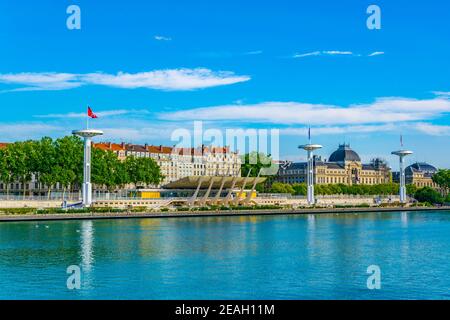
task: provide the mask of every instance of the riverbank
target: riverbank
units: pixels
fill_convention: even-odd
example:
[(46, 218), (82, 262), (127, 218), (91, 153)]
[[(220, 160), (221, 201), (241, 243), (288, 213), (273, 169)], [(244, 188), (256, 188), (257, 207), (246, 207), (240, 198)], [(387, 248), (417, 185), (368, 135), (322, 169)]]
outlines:
[(316, 214), (362, 213), (375, 212), (393, 212), (416, 211), (450, 211), (450, 206), (444, 206), (442, 207), (382, 207), (352, 208), (326, 208), (294, 209), (272, 209), (250, 210), (209, 211), (164, 212), (135, 213), (133, 212), (127, 213), (123, 212), (117, 213), (75, 213), (53, 214), (38, 214), (16, 215), (0, 215), (0, 222), (35, 221), (68, 220), (87, 220), (110, 219), (156, 218), (173, 218), (196, 217), (243, 216), (266, 215), (293, 215)]

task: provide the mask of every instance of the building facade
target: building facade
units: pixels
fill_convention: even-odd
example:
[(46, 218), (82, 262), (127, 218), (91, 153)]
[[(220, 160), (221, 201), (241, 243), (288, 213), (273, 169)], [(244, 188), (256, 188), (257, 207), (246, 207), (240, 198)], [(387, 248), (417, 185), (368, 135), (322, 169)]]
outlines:
[(164, 146), (125, 144), (126, 143), (117, 144), (106, 142), (93, 144), (95, 148), (114, 152), (121, 161), (130, 156), (152, 158), (159, 166), (164, 177), (162, 185), (190, 176), (212, 176), (216, 175), (223, 176), (240, 176), (241, 158), (237, 152), (232, 152), (229, 147), (213, 147), (203, 146), (196, 148), (180, 148)]
[[(417, 162), (405, 168), (405, 178), (406, 184), (412, 184), (420, 188), (425, 187), (431, 187), (437, 189), (440, 187), (437, 184), (433, 182), (432, 178), (434, 174), (438, 171), (435, 167), (427, 163), (423, 162)], [(395, 182), (399, 182), (399, 172), (393, 172), (393, 179)]]
[[(369, 185), (387, 183), (391, 182), (391, 171), (387, 164), (384, 160), (378, 158), (371, 161), (371, 163), (363, 164), (358, 154), (347, 144), (342, 144), (332, 153), (327, 161), (318, 156), (314, 156), (314, 180), (315, 184), (343, 184), (347, 185), (360, 184), (365, 184)], [(291, 184), (296, 183), (302, 183), (306, 182), (307, 162), (301, 162), (299, 163), (289, 163), (281, 164), (277, 175), (274, 181)]]

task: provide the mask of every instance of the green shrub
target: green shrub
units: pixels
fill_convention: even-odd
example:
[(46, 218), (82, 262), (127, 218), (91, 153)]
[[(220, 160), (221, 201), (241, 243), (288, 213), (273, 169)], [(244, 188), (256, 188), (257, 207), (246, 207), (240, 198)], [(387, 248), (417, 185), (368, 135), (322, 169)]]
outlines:
[(5, 209), (0, 209), (0, 213), (14, 215), (32, 214), (36, 212), (36, 208), (3, 208)]
[(444, 200), (440, 193), (438, 192), (434, 189), (430, 187), (424, 187), (418, 190), (417, 190), (414, 196), (415, 199), (420, 202), (427, 202), (433, 204), (441, 204), (445, 201)]
[(148, 208), (144, 206), (136, 206), (138, 207), (133, 207), (131, 210), (131, 212), (141, 213), (142, 212), (148, 211)]
[(447, 204), (450, 204), (450, 192), (446, 197), (444, 202)]

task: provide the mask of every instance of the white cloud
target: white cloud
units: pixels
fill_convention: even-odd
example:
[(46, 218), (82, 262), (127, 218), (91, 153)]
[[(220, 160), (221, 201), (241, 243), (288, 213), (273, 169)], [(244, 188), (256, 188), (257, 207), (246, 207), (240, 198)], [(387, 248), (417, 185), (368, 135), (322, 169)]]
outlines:
[[(122, 109), (118, 109), (120, 110), (95, 111), (96, 115), (101, 118), (121, 115), (130, 114), (136, 115), (141, 114), (147, 114), (150, 112), (147, 110), (136, 110), (132, 109), (128, 110)], [(34, 117), (39, 118), (86, 118), (86, 113), (77, 113), (69, 112), (71, 113), (59, 114), (34, 115)]]
[(75, 88), (84, 85), (100, 85), (114, 87), (131, 89), (138, 88), (143, 88), (161, 90), (192, 90), (233, 84), (250, 80), (250, 76), (240, 76), (228, 71), (220, 71), (216, 72), (209, 69), (203, 68), (189, 69), (183, 68), (181, 69), (170, 69), (136, 73), (128, 73), (120, 72), (116, 74), (109, 74), (100, 72), (84, 74), (54, 73), (29, 73), (7, 74), (0, 74), (0, 83), (16, 85), (24, 85), (25, 87), (3, 90), (7, 91), (55, 90), (61, 90)]
[(103, 85), (122, 88), (144, 88), (166, 90), (191, 90), (219, 86), (233, 84), (250, 80), (250, 76), (238, 76), (231, 72), (223, 72), (225, 71), (216, 72), (203, 68), (195, 69), (183, 69), (161, 70), (132, 74), (120, 72), (115, 75), (100, 73), (96, 73), (88, 74), (83, 77), (84, 81), (91, 84)]
[(155, 35), (154, 38), (155, 40), (160, 41), (171, 41), (172, 39), (172, 38), (160, 35)]
[(429, 123), (418, 123), (414, 125), (417, 130), (429, 135), (440, 136), (450, 136), (450, 126), (446, 125), (437, 125)]
[(60, 73), (44, 72), (42, 73), (28, 73), (6, 74), (0, 74), (0, 83), (14, 84), (18, 84), (28, 86), (24, 88), (17, 88), (9, 91), (23, 91), (46, 90), (62, 90), (74, 88), (78, 87), (83, 84), (79, 82), (78, 75), (74, 74), (66, 73)]
[(313, 52), (303, 53), (301, 54), (297, 53), (292, 57), (296, 58), (299, 58), (311, 56), (317, 56), (321, 54), (321, 52), (319, 51), (315, 51)]
[(258, 55), (263, 53), (263, 51), (261, 50), (258, 50), (254, 51), (250, 51), (243, 54), (245, 55)]
[(450, 92), (437, 91), (433, 91), (433, 94), (438, 95), (436, 96), (450, 97)]
[(328, 55), (351, 55), (354, 53), (350, 51), (324, 51), (321, 53)]
[(403, 98), (381, 98), (370, 104), (356, 104), (345, 107), (333, 105), (301, 103), (297, 102), (267, 102), (250, 105), (226, 105), (192, 109), (167, 113), (161, 113), (159, 117), (169, 120), (179, 121), (186, 120), (201, 120), (247, 122), (289, 125), (345, 125), (389, 123), (404, 121), (416, 121), (432, 119), (450, 111), (450, 100), (441, 98), (422, 100)]
[[(339, 55), (350, 56), (360, 57), (363, 55), (350, 51), (329, 50), (327, 51), (316, 51), (304, 53), (297, 53), (293, 55), (293, 58), (302, 58), (312, 56), (335, 56)], [(367, 56), (371, 57), (385, 54), (384, 52), (380, 51), (376, 51), (371, 53)]]
[[(378, 125), (373, 125), (339, 126), (333, 126), (313, 127), (312, 131), (314, 135), (329, 135), (349, 133), (367, 133), (378, 132), (395, 131), (399, 129), (398, 124), (388, 123), (390, 124)], [(280, 134), (284, 135), (295, 136), (306, 136), (308, 133), (308, 127), (296, 128), (288, 128), (280, 129)]]
[[(433, 136), (450, 136), (450, 126), (433, 124), (424, 122), (399, 122), (394, 123), (390, 123), (375, 125), (360, 125), (338, 126), (323, 126), (313, 127), (312, 131), (314, 135), (330, 135), (352, 133), (356, 133), (360, 134), (367, 133), (377, 133), (398, 132), (398, 133), (410, 131), (414, 131)], [(280, 129), (280, 134), (288, 136), (306, 136), (308, 133), (308, 127), (289, 127), (287, 128)]]
[(342, 51), (332, 50), (330, 51), (316, 51), (304, 53), (297, 53), (293, 55), (293, 58), (302, 58), (311, 56), (332, 55), (330, 56), (337, 55), (353, 55), (353, 52), (349, 51)]
[(377, 52), (374, 52), (368, 55), (370, 57), (381, 55), (383, 55), (386, 53), (379, 51), (375, 51)]

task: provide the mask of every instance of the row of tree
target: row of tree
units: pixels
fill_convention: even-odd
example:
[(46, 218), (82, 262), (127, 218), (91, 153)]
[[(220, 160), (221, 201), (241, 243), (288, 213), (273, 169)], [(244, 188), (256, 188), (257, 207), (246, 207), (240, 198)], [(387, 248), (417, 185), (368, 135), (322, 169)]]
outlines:
[[(65, 192), (80, 186), (83, 180), (83, 141), (79, 138), (71, 135), (54, 140), (46, 136), (40, 140), (33, 140), (12, 143), (0, 150), (0, 181), (6, 185), (7, 195), (10, 191), (10, 184), (17, 181), (22, 184), (23, 194), (26, 195), (26, 184), (31, 182), (33, 175), (41, 187), (45, 187), (49, 195), (58, 183)], [(92, 163), (91, 174), (93, 183), (110, 191), (128, 184), (141, 185), (158, 185), (163, 178), (159, 167), (153, 159), (129, 157), (124, 161), (120, 161), (113, 152), (93, 148), (92, 153)]]
[[(354, 195), (389, 195), (398, 194), (399, 190), (399, 185), (395, 183), (388, 184), (366, 185), (352, 185), (350, 186), (341, 184), (315, 185), (315, 195), (333, 195), (337, 194)], [(407, 186), (407, 194), (413, 197), (420, 202), (426, 202), (434, 204), (450, 203), (450, 194), (444, 195), (430, 187), (417, 188), (415, 185), (409, 184)], [(276, 182), (272, 184), (270, 192), (275, 193), (280, 193), (305, 196), (307, 193), (307, 187), (305, 183), (291, 184), (287, 184)]]
[[(355, 195), (383, 195), (398, 194), (399, 190), (399, 185), (395, 183), (387, 183), (389, 184), (362, 185), (329, 184), (318, 184), (314, 187), (316, 195), (334, 195), (338, 194)], [(295, 195), (307, 195), (307, 187), (306, 183), (287, 184), (278, 182), (274, 182), (271, 186), (270, 192), (277, 193), (285, 193)], [(407, 190), (408, 194), (412, 194), (416, 191), (414, 185), (408, 185)]]

